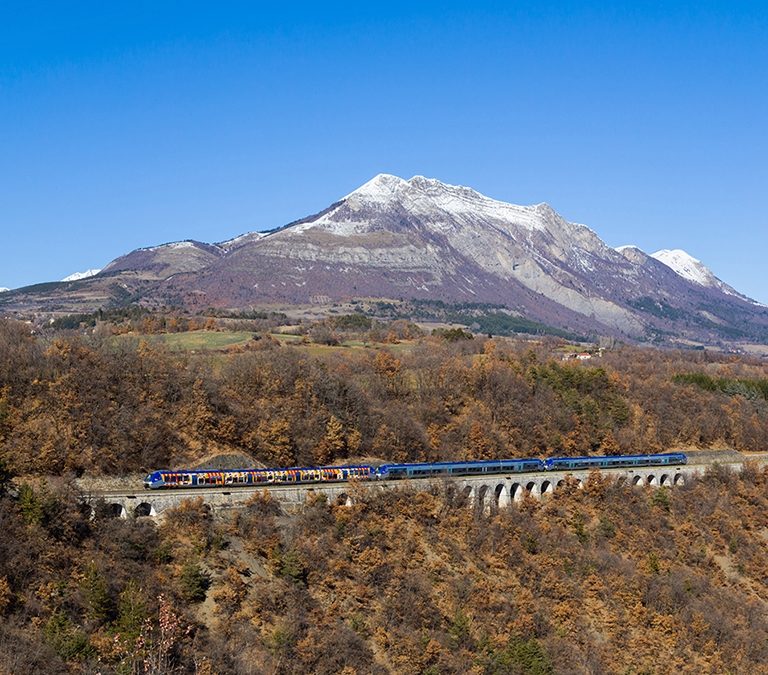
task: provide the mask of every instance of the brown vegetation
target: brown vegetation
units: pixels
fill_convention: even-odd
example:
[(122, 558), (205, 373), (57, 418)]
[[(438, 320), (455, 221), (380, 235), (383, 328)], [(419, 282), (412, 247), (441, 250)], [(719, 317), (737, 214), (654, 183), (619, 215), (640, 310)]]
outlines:
[(719, 470), (682, 488), (651, 490), (616, 485), (594, 474), (581, 489), (563, 490), (543, 502), (525, 501), (485, 518), (455, 504), (439, 489), (428, 492), (357, 490), (353, 507), (336, 506), (315, 498), (301, 514), (288, 517), (265, 493), (229, 520), (215, 522), (201, 500), (186, 501), (158, 526), (151, 520), (89, 519), (66, 483), (28, 489), (0, 498), (0, 518), (6, 535), (0, 542), (0, 672), (203, 673), (639, 673), (761, 673), (768, 662), (768, 540), (768, 473), (751, 468), (739, 476)]
[(253, 349), (207, 355), (170, 352), (153, 343), (73, 336), (34, 338), (23, 324), (0, 321), (0, 456), (13, 472), (51, 474), (114, 474), (171, 466), (181, 468), (218, 452), (247, 451), (255, 462), (280, 465), (340, 462), (351, 456), (371, 455), (390, 460), (416, 460), (648, 452), (680, 446), (728, 446), (738, 450), (763, 450), (768, 446), (766, 365), (756, 362), (697, 352), (670, 352), (624, 347), (587, 362), (561, 361), (556, 342), (521, 342), (477, 339), (451, 342), (438, 337), (423, 337), (394, 352), (384, 344), (358, 349), (328, 348), (317, 350), (264, 338)]
[[(569, 673), (761, 673), (768, 662), (768, 474), (751, 466), (739, 477), (719, 469), (683, 488), (648, 490), (617, 486), (594, 474), (582, 489), (566, 488), (542, 502), (526, 501), (489, 516), (479, 516), (440, 490), (371, 492), (353, 488), (354, 506), (345, 508), (316, 498), (298, 515), (287, 516), (267, 495), (260, 495), (229, 521), (215, 521), (202, 499), (185, 502), (158, 524), (148, 519), (113, 520), (103, 504), (91, 515), (68, 479), (11, 479), (14, 474), (107, 474), (191, 463), (217, 450), (244, 451), (265, 464), (329, 462), (367, 455), (403, 460), (648, 451), (682, 445), (766, 449), (766, 365), (729, 356), (622, 348), (585, 363), (559, 360), (557, 344), (417, 336), (405, 349), (324, 347), (319, 351), (266, 339), (255, 349), (209, 355), (170, 353), (152, 344), (70, 336), (34, 337), (22, 323), (0, 322), (0, 615), (0, 672), (203, 673)], [(400, 328), (382, 332), (391, 343), (404, 338)]]

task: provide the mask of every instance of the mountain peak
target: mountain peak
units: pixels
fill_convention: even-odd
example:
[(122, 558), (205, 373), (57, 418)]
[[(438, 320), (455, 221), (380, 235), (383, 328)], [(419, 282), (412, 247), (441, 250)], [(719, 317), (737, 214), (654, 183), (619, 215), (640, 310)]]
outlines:
[(102, 269), (89, 269), (83, 272), (76, 272), (69, 275), (62, 279), (63, 283), (64, 282), (76, 281), (88, 278), (94, 276), (99, 273)]
[(414, 196), (419, 193), (431, 196), (445, 194), (462, 195), (467, 198), (484, 200), (492, 202), (497, 201), (483, 195), (475, 190), (466, 186), (454, 185), (432, 178), (421, 175), (415, 175), (407, 180), (391, 174), (380, 173), (352, 192), (346, 197), (361, 196), (389, 199), (395, 196)]
[(703, 286), (714, 286), (713, 282), (716, 278), (712, 272), (697, 259), (692, 256), (682, 249), (662, 249), (650, 255), (654, 258), (665, 264), (672, 269), (679, 275), (693, 282)]
[(717, 289), (726, 294), (738, 297), (753, 303), (753, 301), (740, 293), (714, 275), (712, 271), (701, 262), (682, 249), (662, 249), (650, 255), (669, 267), (680, 276), (700, 286)]
[[(381, 173), (344, 197), (340, 203), (346, 203), (356, 211), (361, 205), (370, 205), (380, 208), (397, 204), (404, 207), (413, 214), (434, 216), (439, 213), (444, 218), (458, 216), (484, 217), (497, 221), (514, 222), (528, 230), (545, 230), (542, 217), (550, 221), (559, 219), (558, 214), (546, 203), (524, 206), (503, 202), (484, 195), (469, 187), (449, 184), (433, 178), (416, 175), (407, 180), (390, 174)], [(309, 224), (300, 226), (302, 230), (323, 223), (325, 219), (318, 219)]]
[(406, 181), (400, 177), (385, 173), (379, 173), (364, 184), (345, 197), (345, 199), (352, 197), (363, 197), (373, 201), (386, 201), (392, 198), (397, 190), (407, 185)]

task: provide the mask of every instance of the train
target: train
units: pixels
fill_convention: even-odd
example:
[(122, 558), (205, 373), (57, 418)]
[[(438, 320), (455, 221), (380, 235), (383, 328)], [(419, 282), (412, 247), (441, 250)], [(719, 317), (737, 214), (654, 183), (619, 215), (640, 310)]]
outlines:
[(344, 482), (352, 480), (389, 480), (449, 476), (468, 476), (488, 474), (519, 473), (610, 468), (683, 465), (687, 463), (687, 457), (683, 452), (639, 455), (583, 457), (551, 457), (543, 460), (534, 458), (421, 463), (382, 464), (378, 466), (362, 465), (274, 468), (252, 468), (231, 470), (156, 470), (147, 475), (143, 481), (145, 489), (235, 487), (301, 484), (327, 482)]

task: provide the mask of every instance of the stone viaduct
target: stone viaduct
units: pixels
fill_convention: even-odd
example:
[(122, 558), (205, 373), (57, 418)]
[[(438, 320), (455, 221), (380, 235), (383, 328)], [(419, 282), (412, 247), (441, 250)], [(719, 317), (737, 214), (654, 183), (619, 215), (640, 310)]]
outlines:
[[(288, 511), (300, 509), (312, 495), (323, 495), (333, 504), (352, 505), (355, 488), (383, 490), (407, 486), (412, 489), (425, 490), (436, 485), (447, 492), (452, 503), (464, 505), (481, 513), (490, 513), (528, 497), (539, 499), (551, 497), (566, 487), (581, 488), (591, 472), (586, 469), (564, 472), (548, 472), (517, 474), (498, 474), (449, 478), (434, 478), (358, 483), (359, 488), (346, 483), (306, 484), (296, 486), (282, 485), (230, 488), (150, 490), (96, 493), (84, 499), (93, 506), (101, 501), (108, 514), (117, 517), (159, 517), (168, 509), (176, 507), (184, 500), (201, 497), (214, 513), (243, 507), (250, 498), (266, 489)], [(706, 465), (684, 465), (678, 466), (603, 470), (601, 474), (632, 487), (672, 487), (682, 485), (704, 472)], [(742, 468), (742, 463), (728, 463), (720, 465), (737, 471)]]

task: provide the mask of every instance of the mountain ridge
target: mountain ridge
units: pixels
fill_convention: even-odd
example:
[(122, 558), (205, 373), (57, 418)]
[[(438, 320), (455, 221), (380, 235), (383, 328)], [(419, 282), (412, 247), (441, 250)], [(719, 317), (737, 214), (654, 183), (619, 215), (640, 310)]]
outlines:
[[(318, 213), (265, 232), (252, 232), (214, 244), (189, 240), (136, 249), (110, 262), (99, 275), (79, 281), (75, 288), (46, 288), (49, 298), (14, 292), (18, 307), (43, 309), (47, 306), (137, 302), (150, 306), (179, 306), (194, 310), (210, 307), (238, 308), (263, 303), (308, 304), (322, 300), (338, 301), (355, 297), (439, 299), (451, 302), (487, 302), (503, 304), (512, 313), (561, 328), (645, 340), (680, 338), (711, 342), (740, 339), (768, 341), (768, 315), (763, 308), (719, 280), (697, 260), (699, 273), (717, 281), (705, 285), (685, 276), (666, 262), (633, 247), (611, 248), (588, 226), (566, 220), (547, 203), (522, 206), (492, 199), (471, 188), (416, 175), (407, 180), (388, 174), (379, 174)], [(15, 304), (5, 296), (0, 307)]]

